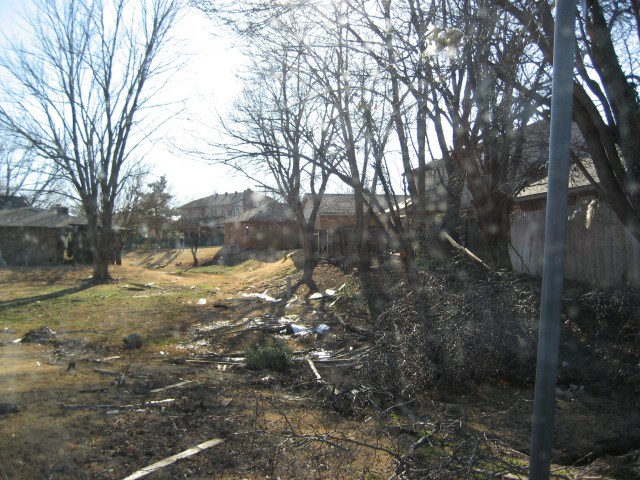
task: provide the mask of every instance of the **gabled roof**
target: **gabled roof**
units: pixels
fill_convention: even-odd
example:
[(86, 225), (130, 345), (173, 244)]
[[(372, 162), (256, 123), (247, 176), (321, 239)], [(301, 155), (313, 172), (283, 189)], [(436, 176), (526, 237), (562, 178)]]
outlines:
[(198, 199), (192, 201), (180, 207), (180, 209), (203, 208), (209, 208), (219, 206), (234, 205), (242, 202), (244, 193), (241, 192), (216, 194)]
[(237, 216), (226, 219), (223, 223), (257, 222), (290, 222), (295, 220), (294, 215), (288, 204), (272, 202), (260, 205)]
[(68, 215), (57, 210), (46, 210), (33, 207), (25, 207), (21, 208), (5, 210), (0, 210), (0, 227), (9, 227), (54, 228), (52, 229), (63, 228), (72, 225), (83, 225), (87, 223), (85, 218)]
[[(546, 196), (548, 188), (548, 176), (531, 184), (522, 190), (516, 197), (516, 201), (531, 200), (537, 198), (542, 198)], [(570, 164), (569, 179), (569, 191), (583, 191), (590, 190), (594, 188), (589, 180), (575, 163)], [(593, 162), (589, 159), (583, 159), (582, 162), (589, 176), (598, 182), (598, 177)]]
[[(355, 200), (353, 194), (329, 194), (325, 193), (322, 197), (318, 213), (318, 215), (355, 215)], [(377, 202), (381, 205), (383, 209), (388, 209), (388, 204), (385, 195), (376, 195)], [(303, 204), (305, 204), (305, 211), (311, 208), (311, 197), (308, 193), (303, 200)], [(399, 204), (405, 201), (409, 198), (403, 195), (397, 195), (396, 198)]]
[(220, 194), (216, 194), (191, 201), (183, 205), (178, 209), (199, 209), (197, 208), (208, 209), (222, 206), (226, 206), (242, 204), (245, 200), (245, 195), (250, 203), (257, 204), (267, 201), (274, 201), (269, 196), (248, 190), (241, 192), (237, 192)]

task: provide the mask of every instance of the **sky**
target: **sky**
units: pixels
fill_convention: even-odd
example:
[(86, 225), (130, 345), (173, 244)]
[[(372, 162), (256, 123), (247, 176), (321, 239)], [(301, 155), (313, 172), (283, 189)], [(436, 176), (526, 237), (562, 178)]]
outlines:
[[(191, 158), (171, 145), (170, 140), (187, 145), (190, 141), (193, 119), (204, 119), (211, 124), (215, 123), (216, 112), (224, 116), (239, 93), (241, 87), (234, 74), (242, 67), (243, 57), (235, 47), (233, 39), (229, 35), (225, 35), (201, 12), (189, 8), (184, 14), (174, 31), (174, 35), (183, 48), (185, 66), (173, 76), (164, 94), (173, 101), (184, 100), (182, 113), (169, 121), (163, 128), (164, 136), (145, 149), (145, 156), (151, 171), (149, 182), (156, 180), (162, 175), (166, 176), (177, 205), (215, 193), (233, 192), (255, 187), (252, 182), (237, 175), (230, 169), (217, 165), (209, 165)], [(0, 0), (0, 28), (4, 33), (13, 26), (18, 18), (18, 11), (28, 4), (29, 0)]]

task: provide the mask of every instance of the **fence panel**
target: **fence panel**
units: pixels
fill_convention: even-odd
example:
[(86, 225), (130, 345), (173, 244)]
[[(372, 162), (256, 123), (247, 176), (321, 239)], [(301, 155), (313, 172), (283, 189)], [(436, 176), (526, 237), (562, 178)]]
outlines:
[[(584, 202), (580, 204), (571, 206), (567, 227), (567, 236), (565, 274), (566, 278), (580, 281), (603, 287), (617, 287), (627, 284), (640, 284), (640, 243), (633, 237), (610, 209), (601, 204), (591, 208)], [(515, 272), (541, 276), (544, 242), (544, 209), (533, 211), (516, 211), (511, 214), (511, 260)]]

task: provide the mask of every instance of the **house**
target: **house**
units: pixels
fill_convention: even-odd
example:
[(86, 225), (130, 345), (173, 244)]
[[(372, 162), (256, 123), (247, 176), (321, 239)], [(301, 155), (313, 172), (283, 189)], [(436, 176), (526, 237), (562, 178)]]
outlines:
[[(326, 193), (322, 196), (315, 224), (315, 251), (319, 255), (331, 258), (336, 258), (349, 255), (355, 247), (355, 236), (356, 210), (354, 194), (330, 194)], [(368, 230), (370, 251), (376, 253), (383, 253), (388, 249), (389, 235), (386, 229), (382, 228), (372, 218)], [(305, 195), (303, 202), (305, 218), (309, 218), (313, 205), (311, 195)], [(389, 206), (384, 195), (376, 195), (376, 200), (384, 212)], [(400, 203), (408, 201), (406, 196), (397, 196), (396, 200)]]
[(191, 224), (197, 223), (198, 227), (210, 232), (211, 240), (215, 243), (221, 243), (224, 236), (224, 224), (225, 220), (240, 215), (261, 205), (276, 202), (270, 197), (247, 189), (242, 192), (215, 194), (192, 201), (178, 208), (182, 219), (187, 221)]
[[(41, 266), (62, 264), (66, 260), (72, 259), (83, 263), (91, 260), (91, 256), (84, 233), (86, 229), (86, 219), (70, 215), (66, 207), (59, 207), (49, 210), (26, 206), (15, 208), (0, 208), (0, 266)], [(10, 202), (10, 206), (14, 206), (16, 202)]]
[(268, 202), (223, 221), (224, 229), (224, 244), (242, 249), (248, 248), (265, 250), (269, 249), (278, 250), (300, 248), (300, 233), (298, 225), (290, 208), (286, 204), (274, 202)]
[[(640, 242), (632, 236), (613, 211), (598, 195), (597, 189), (587, 177), (590, 177), (597, 182), (598, 178), (593, 164), (588, 160), (583, 160), (584, 170), (579, 169), (575, 163), (570, 168), (565, 269), (565, 278), (583, 282), (603, 287), (618, 287), (628, 284), (640, 284)], [(512, 266), (516, 273), (524, 273), (536, 276), (542, 276), (547, 188), (547, 177), (528, 186), (516, 197), (511, 216), (511, 244), (510, 253)]]

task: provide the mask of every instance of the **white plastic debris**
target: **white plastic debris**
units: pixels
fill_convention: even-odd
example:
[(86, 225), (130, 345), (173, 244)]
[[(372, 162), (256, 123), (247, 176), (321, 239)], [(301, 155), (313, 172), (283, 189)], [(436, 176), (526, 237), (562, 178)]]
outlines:
[(314, 328), (315, 332), (320, 334), (325, 333), (328, 331), (329, 331), (329, 326), (325, 324), (321, 324)]
[(204, 298), (200, 298), (197, 303), (197, 305), (205, 305), (207, 304), (207, 300)]
[(264, 300), (268, 302), (277, 302), (278, 300), (264, 293), (263, 294), (257, 293), (243, 293), (242, 296), (246, 298), (256, 298)]
[(311, 295), (310, 295), (309, 299), (313, 300), (315, 299), (319, 299), (331, 297), (335, 295), (336, 291), (332, 289), (327, 289), (320, 292), (317, 292)]
[(305, 335), (309, 333), (309, 329), (306, 327), (301, 325), (291, 324), (290, 325), (291, 330), (294, 335)]

